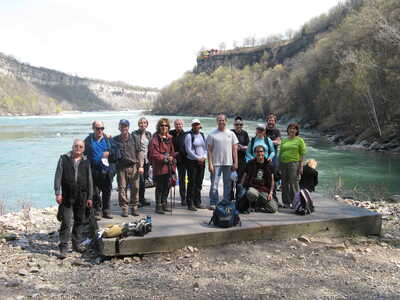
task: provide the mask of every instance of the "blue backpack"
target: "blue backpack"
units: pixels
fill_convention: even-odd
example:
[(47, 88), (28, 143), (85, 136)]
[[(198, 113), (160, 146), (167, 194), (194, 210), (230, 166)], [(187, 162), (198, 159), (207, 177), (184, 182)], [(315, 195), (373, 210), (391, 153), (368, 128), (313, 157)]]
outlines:
[(241, 227), (241, 220), (240, 222), (239, 212), (236, 208), (234, 203), (230, 202), (231, 201), (222, 200), (217, 204), (212, 217), (209, 223), (209, 226), (212, 222), (215, 226), (223, 228), (227, 228), (235, 226), (239, 224)]

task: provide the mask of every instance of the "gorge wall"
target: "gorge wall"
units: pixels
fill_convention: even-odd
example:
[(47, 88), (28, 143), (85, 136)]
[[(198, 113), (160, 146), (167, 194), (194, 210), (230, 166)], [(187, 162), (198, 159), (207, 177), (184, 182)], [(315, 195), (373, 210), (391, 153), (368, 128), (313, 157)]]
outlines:
[(148, 109), (159, 94), (156, 89), (137, 87), (120, 82), (110, 82), (99, 80), (84, 78), (45, 68), (37, 67), (22, 63), (12, 57), (0, 53), (0, 115), (27, 114), (44, 114), (55, 113), (65, 110), (79, 110), (83, 111), (110, 110), (139, 109)]

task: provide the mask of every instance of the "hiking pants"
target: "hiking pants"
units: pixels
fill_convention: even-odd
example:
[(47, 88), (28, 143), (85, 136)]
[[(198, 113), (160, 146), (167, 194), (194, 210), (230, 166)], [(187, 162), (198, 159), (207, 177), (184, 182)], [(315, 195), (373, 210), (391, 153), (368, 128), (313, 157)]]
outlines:
[(179, 182), (179, 190), (180, 194), (181, 202), (185, 202), (186, 200), (187, 195), (186, 194), (186, 168), (187, 170), (186, 163), (183, 161), (177, 163), (177, 167)]
[(205, 164), (199, 164), (199, 162), (194, 160), (187, 160), (188, 183), (187, 196), (187, 206), (201, 206), (201, 193), (204, 176), (205, 168)]
[(59, 232), (60, 243), (59, 246), (61, 248), (66, 248), (71, 238), (71, 227), (72, 229), (72, 241), (73, 245), (78, 245), (82, 239), (83, 223), (85, 219), (85, 211), (86, 209), (85, 204), (80, 203), (76, 203), (70, 207), (67, 207), (60, 203), (59, 210), (60, 210), (59, 215), (61, 218), (61, 224)]
[(231, 166), (214, 166), (214, 172), (210, 174), (211, 181), (211, 185), (209, 194), (210, 200), (210, 205), (215, 205), (219, 202), (218, 187), (220, 178), (223, 177), (223, 199), (227, 201), (231, 201), (231, 187), (232, 183), (231, 178)]
[(156, 208), (160, 207), (163, 205), (167, 205), (167, 201), (169, 192), (169, 187), (168, 183), (169, 179), (169, 174), (162, 174), (164, 175), (159, 175), (155, 176), (155, 188)]
[[(128, 206), (136, 210), (138, 207), (138, 203), (139, 181), (139, 176), (137, 166), (137, 164), (132, 165), (134, 166), (122, 168), (119, 170), (117, 172), (118, 194), (119, 206), (124, 209), (128, 209)], [(127, 193), (129, 184), (131, 186), (130, 197), (130, 201), (128, 201)]]
[(282, 182), (281, 186), (282, 192), (282, 201), (284, 205), (292, 205), (294, 198), (296, 192), (299, 192), (299, 181), (298, 172), (299, 162), (294, 162), (284, 163), (280, 162), (281, 178)]
[[(103, 173), (98, 171), (93, 171), (92, 168), (93, 184), (93, 188), (94, 192), (93, 197), (93, 204), (96, 211), (110, 212), (110, 201), (112, 186), (112, 180), (111, 176), (107, 173)], [(101, 197), (100, 195), (101, 192)]]
[[(265, 212), (272, 213), (276, 213), (278, 210), (278, 203), (275, 199), (269, 200), (268, 199), (268, 193), (264, 192), (260, 192), (256, 189), (252, 187), (250, 187), (246, 193), (246, 196), (250, 203), (254, 203), (256, 208), (261, 208), (265, 210)], [(249, 205), (252, 206), (251, 204)]]

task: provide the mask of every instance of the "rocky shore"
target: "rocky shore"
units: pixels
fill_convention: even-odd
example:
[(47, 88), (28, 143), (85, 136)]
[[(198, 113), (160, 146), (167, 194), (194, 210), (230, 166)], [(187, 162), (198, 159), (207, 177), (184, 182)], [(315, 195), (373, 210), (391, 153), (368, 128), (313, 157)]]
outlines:
[(126, 257), (103, 260), (90, 250), (83, 254), (71, 253), (63, 260), (57, 259), (58, 229), (59, 224), (56, 218), (57, 207), (42, 209), (26, 208), (18, 212), (0, 216), (0, 299), (186, 299), (191, 298), (204, 299), (397, 299), (400, 295), (400, 204), (384, 202), (362, 202), (337, 196), (336, 200), (382, 213), (383, 227), (382, 236), (333, 238), (321, 236), (300, 236), (296, 239), (281, 241), (268, 241), (246, 242), (222, 246), (197, 249), (189, 245), (183, 249), (170, 253)]

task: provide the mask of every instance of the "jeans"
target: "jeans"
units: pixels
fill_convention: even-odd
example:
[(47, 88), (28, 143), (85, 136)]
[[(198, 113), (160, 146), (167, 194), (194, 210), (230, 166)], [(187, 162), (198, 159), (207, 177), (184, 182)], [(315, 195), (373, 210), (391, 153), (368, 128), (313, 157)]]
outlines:
[(282, 185), (281, 184), (282, 194), (282, 201), (284, 205), (291, 205), (294, 199), (296, 192), (299, 192), (299, 182), (298, 169), (300, 162), (281, 163), (281, 161), (280, 165)]
[(187, 204), (189, 207), (194, 205), (195, 206), (201, 206), (201, 193), (204, 176), (205, 168), (205, 164), (199, 164), (199, 162), (194, 160), (187, 160), (188, 183), (187, 196)]
[(210, 198), (210, 205), (215, 205), (217, 204), (219, 200), (218, 189), (219, 181), (222, 174), (223, 180), (223, 199), (227, 201), (231, 201), (231, 188), (232, 182), (230, 177), (231, 173), (231, 166), (214, 166), (214, 172), (210, 174), (211, 184), (209, 196)]

